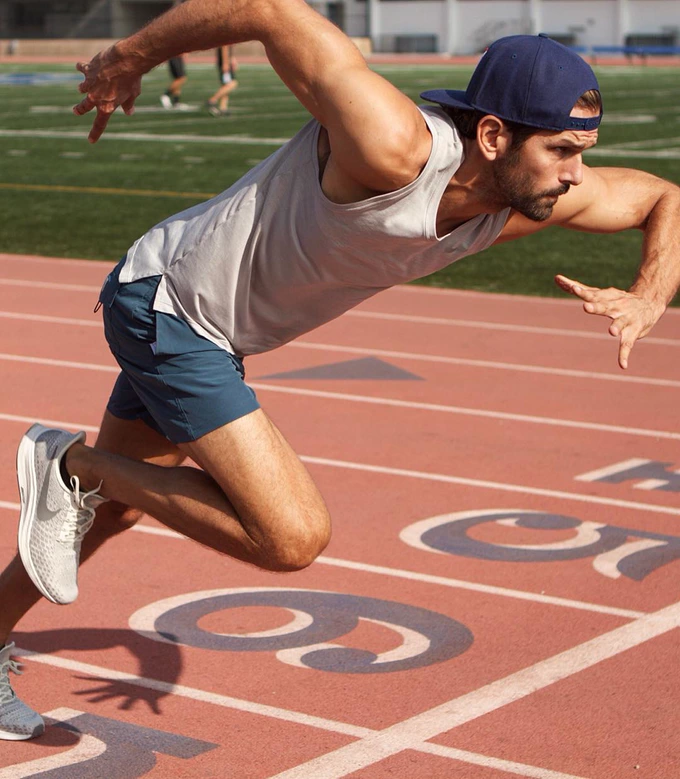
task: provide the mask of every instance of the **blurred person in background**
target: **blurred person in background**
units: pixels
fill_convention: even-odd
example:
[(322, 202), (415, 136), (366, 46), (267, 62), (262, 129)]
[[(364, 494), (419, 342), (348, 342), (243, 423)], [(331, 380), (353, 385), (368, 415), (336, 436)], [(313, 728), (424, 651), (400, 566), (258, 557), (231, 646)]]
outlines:
[(217, 68), (221, 86), (207, 101), (207, 107), (210, 114), (215, 117), (226, 116), (229, 114), (229, 97), (232, 92), (239, 87), (236, 78), (236, 72), (238, 68), (238, 64), (234, 55), (232, 46), (223, 46), (216, 49), (217, 63)]
[(187, 80), (185, 61), (182, 56), (173, 57), (168, 60), (168, 66), (172, 80), (167, 90), (161, 95), (160, 100), (164, 108), (168, 110), (179, 109), (181, 105), (181, 95), (182, 89)]

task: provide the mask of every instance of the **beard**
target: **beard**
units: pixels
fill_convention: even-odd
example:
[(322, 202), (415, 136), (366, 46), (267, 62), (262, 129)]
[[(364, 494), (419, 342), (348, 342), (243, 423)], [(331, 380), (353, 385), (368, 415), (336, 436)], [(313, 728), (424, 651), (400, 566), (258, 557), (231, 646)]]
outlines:
[(505, 204), (533, 221), (541, 222), (550, 218), (558, 197), (567, 193), (571, 186), (566, 183), (555, 189), (535, 192), (530, 175), (521, 168), (520, 151), (511, 149), (507, 156), (496, 161), (492, 168), (496, 194)]

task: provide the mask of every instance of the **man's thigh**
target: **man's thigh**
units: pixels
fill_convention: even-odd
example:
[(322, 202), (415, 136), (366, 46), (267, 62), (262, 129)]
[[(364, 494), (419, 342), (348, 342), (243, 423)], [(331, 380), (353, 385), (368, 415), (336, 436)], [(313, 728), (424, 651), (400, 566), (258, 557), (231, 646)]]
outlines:
[(98, 449), (137, 460), (163, 466), (172, 467), (181, 464), (186, 458), (186, 454), (164, 436), (154, 430), (140, 419), (132, 420), (118, 418), (107, 411), (104, 414), (96, 442), (94, 446)]
[(323, 499), (306, 468), (280, 432), (262, 409), (258, 409), (201, 437), (196, 441), (178, 444), (179, 448), (190, 457), (218, 483), (238, 514), (241, 522), (253, 539), (262, 536), (271, 541), (284, 537), (306, 539), (318, 546), (325, 546), (330, 536), (330, 519)]

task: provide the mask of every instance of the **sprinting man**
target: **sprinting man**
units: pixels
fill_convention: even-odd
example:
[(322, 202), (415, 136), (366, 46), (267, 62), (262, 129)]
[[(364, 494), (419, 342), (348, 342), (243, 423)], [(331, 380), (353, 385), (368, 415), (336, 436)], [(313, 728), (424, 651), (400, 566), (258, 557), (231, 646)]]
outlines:
[[(5, 705), (0, 710), (0, 727), (6, 738), (29, 738), (42, 732), (42, 718), (12, 695), (9, 633), (41, 595), (61, 604), (76, 599), (78, 559), (88, 559), (110, 538), (149, 514), (170, 528), (216, 550), (270, 571), (295, 571), (310, 565), (330, 540), (330, 517), (311, 477), (244, 381), (243, 358), (285, 344), (390, 286), (419, 277), (496, 243), (520, 238), (550, 225), (601, 234), (634, 228), (645, 232), (639, 271), (629, 290), (599, 289), (558, 275), (559, 286), (581, 299), (587, 312), (610, 318), (609, 332), (618, 339), (618, 364), (626, 369), (632, 347), (654, 326), (680, 285), (680, 188), (642, 171), (585, 167), (581, 154), (596, 143), (602, 108), (597, 79), (579, 56), (545, 37), (515, 36), (495, 42), (481, 60), (465, 93), (440, 88), (422, 95), (436, 104), (421, 108), (368, 67), (350, 39), (301, 0), (190, 0), (78, 68), (84, 75), (77, 115), (97, 110), (89, 140), (97, 141), (118, 105), (131, 115), (144, 73), (181, 51), (201, 50), (253, 39), (264, 42), (272, 67), (314, 117), (292, 140), (217, 197), (161, 222), (138, 240), (106, 280), (100, 298), (107, 340), (121, 368), (93, 448), (79, 435), (34, 425), (20, 442), (18, 461), (21, 502), (19, 552), (0, 577), (0, 652)], [(180, 466), (188, 456), (203, 470)]]
[(234, 90), (238, 88), (238, 82), (236, 79), (236, 72), (238, 68), (237, 60), (234, 55), (232, 46), (223, 46), (216, 49), (217, 57), (217, 68), (221, 86), (207, 101), (207, 107), (210, 114), (215, 117), (226, 116), (229, 114), (229, 96)]
[(160, 97), (160, 101), (164, 108), (168, 110), (177, 109), (181, 106), (181, 95), (182, 89), (187, 80), (186, 69), (184, 59), (182, 56), (173, 57), (168, 60), (168, 66), (172, 80), (168, 88)]

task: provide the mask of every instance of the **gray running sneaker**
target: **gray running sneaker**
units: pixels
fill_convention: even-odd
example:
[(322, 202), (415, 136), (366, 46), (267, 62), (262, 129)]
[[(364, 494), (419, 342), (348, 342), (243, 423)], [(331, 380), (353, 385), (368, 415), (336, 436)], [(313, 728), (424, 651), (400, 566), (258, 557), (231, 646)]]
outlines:
[(11, 659), (10, 654), (14, 646), (14, 642), (0, 648), (0, 740), (24, 740), (39, 736), (44, 732), (45, 726), (43, 719), (39, 714), (31, 709), (18, 698), (12, 688), (9, 679), (9, 671), (21, 675), (19, 663)]
[(77, 476), (71, 477), (70, 487), (64, 483), (60, 470), (60, 462), (66, 451), (76, 442), (84, 442), (86, 433), (71, 434), (62, 430), (48, 428), (35, 423), (22, 438), (17, 455), (17, 473), (21, 504), (18, 540), (19, 552), (26, 571), (39, 591), (52, 602), (62, 604), (72, 603), (78, 596), (77, 575), (82, 539), (94, 522), (96, 507), (106, 500), (97, 493), (97, 489), (82, 493)]

